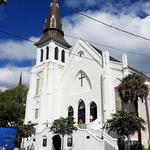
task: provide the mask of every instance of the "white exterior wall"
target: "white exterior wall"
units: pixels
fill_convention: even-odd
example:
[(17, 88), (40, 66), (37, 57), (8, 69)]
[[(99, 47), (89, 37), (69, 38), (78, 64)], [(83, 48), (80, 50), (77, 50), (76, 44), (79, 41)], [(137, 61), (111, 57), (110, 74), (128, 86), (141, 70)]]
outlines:
[[(94, 150), (105, 150), (105, 146), (104, 141), (99, 139), (95, 136), (92, 135), (89, 131), (85, 130), (80, 130), (80, 129), (78, 130), (72, 134), (73, 142), (71, 147), (70, 148), (67, 144), (67, 137), (69, 136), (65, 136), (64, 141), (64, 149), (67, 150), (84, 150), (82, 149), (90, 150), (94, 148)], [(45, 128), (43, 131), (37, 134), (36, 138), (34, 137), (29, 140), (29, 141), (24, 143), (25, 149), (27, 150), (27, 147), (32, 148), (34, 148), (36, 150), (53, 150), (52, 141), (52, 137), (55, 135), (49, 132), (49, 128)], [(47, 138), (47, 146), (45, 147), (43, 147), (43, 137), (46, 136)], [(79, 138), (79, 137), (83, 139), (81, 141)], [(87, 138), (88, 136), (89, 138), (89, 139)]]
[[(86, 114), (86, 123), (90, 122), (89, 121), (90, 113), (90, 104), (92, 101), (96, 103), (97, 107), (98, 113), (97, 112), (99, 123), (100, 123), (101, 123), (102, 116), (101, 117), (102, 113), (101, 85), (101, 79), (102, 67), (100, 64), (103, 62), (98, 62), (98, 63), (93, 60), (92, 59), (90, 55), (91, 55), (95, 54), (92, 52), (93, 54), (89, 54), (89, 52), (85, 50), (82, 46), (77, 44), (77, 45), (72, 52), (74, 54), (78, 54), (78, 52), (82, 50), (84, 54), (83, 58), (78, 58), (79, 56), (72, 55), (64, 71), (65, 75), (62, 79), (60, 88), (61, 88), (59, 95), (60, 95), (60, 99), (61, 99), (57, 105), (60, 106), (59, 108), (61, 111), (60, 115), (67, 116), (68, 108), (70, 106), (72, 106), (74, 110), (74, 115), (76, 123), (78, 122), (78, 110), (79, 100), (83, 100), (85, 104)], [(80, 85), (80, 81), (78, 80), (78, 76), (81, 72), (86, 74), (89, 81), (85, 79), (84, 79), (83, 83), (84, 85), (82, 88)], [(101, 126), (103, 125), (99, 124), (99, 127), (103, 127)]]
[[(45, 127), (47, 123), (51, 123), (56, 117), (56, 94), (57, 90), (58, 82), (61, 76), (62, 70), (64, 68), (64, 64), (61, 60), (61, 54), (62, 50), (65, 50), (65, 61), (67, 61), (69, 54), (69, 50), (62, 46), (58, 45), (52, 41), (51, 42), (39, 48), (37, 48), (37, 52), (36, 65), (33, 67), (31, 77), (30, 86), (27, 99), (26, 112), (25, 119), (25, 123), (27, 123), (30, 121), (34, 123), (39, 123), (36, 127), (36, 129), (37, 133), (41, 132)], [(37, 78), (41, 79), (40, 80), (40, 88), (39, 93), (40, 94), (36, 95), (36, 86)], [(54, 59), (54, 55), (55, 47), (58, 47), (59, 51), (59, 59), (57, 60)], [(46, 51), (47, 45), (49, 48), (49, 59), (46, 60)], [(38, 117), (36, 120), (35, 117), (35, 109), (39, 109)], [(43, 51), (43, 59), (42, 63), (40, 60), (41, 56), (41, 48)]]
[[(98, 150), (105, 150), (105, 148), (104, 141), (99, 139), (95, 137), (91, 134), (85, 130), (79, 130), (73, 134), (73, 146), (71, 150), (93, 150), (91, 149)], [(71, 149), (66, 146), (66, 150), (70, 150)], [(89, 138), (89, 139), (87, 138), (88, 136)], [(81, 138), (83, 140), (80, 140)], [(80, 136), (80, 139), (79, 138)]]
[[(57, 45), (61, 53), (64, 48), (51, 41), (46, 45), (39, 48), (37, 48), (37, 59), (36, 66), (33, 67), (31, 74), (30, 86), (28, 94), (26, 111), (26, 115), (25, 122), (30, 121), (34, 123), (38, 123), (36, 128), (38, 133), (42, 132), (42, 130), (46, 127), (46, 123), (51, 124), (54, 119), (57, 119), (61, 116), (66, 117), (68, 114), (68, 110), (69, 106), (72, 106), (74, 110), (74, 114), (75, 122), (78, 123), (78, 111), (79, 101), (83, 100), (85, 104), (86, 118), (86, 124), (89, 125), (90, 110), (90, 106), (91, 102), (95, 102), (97, 106), (97, 119), (92, 124), (92, 128), (96, 130), (102, 128), (105, 121), (111, 117), (111, 114), (116, 112), (115, 95), (114, 88), (119, 85), (122, 78), (126, 76), (129, 72), (127, 65), (127, 59), (126, 55), (123, 55), (122, 62), (110, 61), (108, 52), (103, 52), (103, 57), (97, 53), (95, 49), (85, 42), (80, 39), (74, 47), (69, 57), (69, 51), (65, 48), (67, 62), (62, 64), (60, 56), (58, 61), (54, 59), (54, 50)], [(77, 132), (74, 136), (74, 142), (77, 143), (82, 142), (89, 147), (87, 141), (78, 140), (78, 137), (85, 137), (86, 133)], [(49, 59), (45, 60), (46, 56), (46, 52), (44, 52), (44, 58), (43, 62), (40, 62), (40, 49), (46, 50), (47, 45), (49, 46)], [(35, 95), (36, 80), (40, 76), (41, 84), (40, 91), (39, 95)], [(101, 145), (101, 141), (97, 142), (93, 137), (90, 142), (94, 144), (94, 150), (95, 150)], [(141, 103), (139, 106), (140, 113), (146, 121), (145, 114), (145, 108)], [(81, 87), (79, 79), (79, 74), (83, 73), (86, 76), (83, 80), (83, 87)], [(148, 138), (147, 130), (145, 134), (143, 131), (143, 142), (145, 146)], [(39, 115), (38, 119), (34, 119), (34, 111), (38, 108), (39, 110)], [(81, 50), (85, 55), (79, 58), (78, 54)], [(39, 144), (41, 137), (37, 135), (37, 139), (36, 144)], [(80, 150), (76, 147), (81, 144), (74, 144), (74, 149)], [(37, 149), (37, 150), (41, 150), (43, 148), (41, 147)], [(46, 133), (51, 135), (51, 132)]]
[[(25, 150), (28, 150), (28, 148), (33, 148), (35, 150), (52, 150), (52, 140), (53, 134), (49, 132), (50, 129), (49, 128), (45, 128), (45, 129), (41, 131), (41, 132), (36, 135), (36, 137), (33, 137), (29, 140), (24, 143), (24, 146)], [(45, 147), (43, 147), (43, 137), (46, 136), (47, 138), (47, 146)]]

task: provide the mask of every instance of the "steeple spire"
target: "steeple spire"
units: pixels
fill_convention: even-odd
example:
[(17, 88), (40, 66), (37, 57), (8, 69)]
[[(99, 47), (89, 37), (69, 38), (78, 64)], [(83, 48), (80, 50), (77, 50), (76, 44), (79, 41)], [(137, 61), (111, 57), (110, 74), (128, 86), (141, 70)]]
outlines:
[(58, 0), (52, 0), (52, 3), (58, 3)]
[(17, 85), (21, 86), (22, 84), (22, 72), (21, 72), (19, 80), (19, 84)]
[(46, 41), (50, 39), (52, 39), (68, 47), (70, 47), (70, 45), (65, 41), (64, 37), (64, 33), (62, 29), (62, 24), (61, 20), (59, 7), (58, 0), (51, 0), (51, 3), (47, 19), (45, 19), (43, 34), (43, 36), (40, 41), (35, 44), (37, 46)]

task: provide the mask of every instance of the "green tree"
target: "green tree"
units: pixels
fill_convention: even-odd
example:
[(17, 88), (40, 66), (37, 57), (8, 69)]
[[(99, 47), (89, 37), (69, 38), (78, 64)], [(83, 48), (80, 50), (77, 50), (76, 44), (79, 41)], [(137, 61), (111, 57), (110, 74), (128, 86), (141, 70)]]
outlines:
[(31, 123), (28, 124), (30, 125), (24, 125), (25, 109), (25, 102), (27, 93), (27, 89), (24, 85), (20, 85), (14, 88), (10, 89), (9, 89), (5, 91), (0, 91), (0, 127), (12, 127), (17, 128), (17, 136), (16, 145), (19, 149), (20, 147), (20, 146), (22, 138), (27, 137), (28, 137), (29, 134), (30, 136), (33, 130), (33, 126), (35, 126)]
[(16, 144), (15, 144), (19, 149), (23, 138), (27, 138), (31, 136), (32, 136), (32, 135), (34, 132), (34, 125), (36, 125), (30, 122), (26, 125), (22, 122), (18, 123), (17, 127), (17, 131)]
[(62, 136), (62, 150), (64, 149), (64, 136), (67, 135), (72, 135), (73, 131), (77, 130), (77, 129), (74, 125), (75, 123), (73, 118), (72, 117), (66, 118), (61, 117), (58, 119), (54, 120), (51, 127), (50, 126), (50, 130), (55, 134), (58, 134)]
[[(128, 144), (129, 146), (130, 144), (130, 137), (136, 133), (134, 132), (137, 132), (141, 130), (145, 130), (144, 123), (145, 125), (145, 121), (140, 117), (139, 117), (134, 113), (129, 113), (120, 111), (114, 114), (112, 114), (112, 119), (107, 120), (107, 121), (104, 126), (104, 128), (108, 130), (108, 132), (115, 132), (116, 136), (117, 134), (118, 141), (118, 145), (120, 150), (123, 150), (124, 148), (124, 144), (123, 147), (121, 143), (124, 143), (124, 139), (127, 138), (128, 140)], [(127, 147), (129, 148), (131, 146)]]
[[(148, 126), (149, 136), (149, 140), (150, 138), (150, 126), (149, 115), (147, 103), (147, 97), (149, 93), (149, 89), (147, 85), (145, 83), (146, 80), (145, 79), (143, 76), (133, 73), (134, 74), (130, 74), (124, 78), (123, 78), (121, 83), (118, 87), (118, 91), (123, 102), (129, 104), (131, 103), (134, 106), (136, 115), (139, 116), (138, 109), (138, 103), (139, 99), (143, 102), (145, 100), (146, 111), (147, 117)], [(139, 131), (138, 134), (138, 140), (141, 147), (142, 150), (142, 144), (141, 131)], [(123, 112), (124, 110), (124, 104), (123, 106)]]

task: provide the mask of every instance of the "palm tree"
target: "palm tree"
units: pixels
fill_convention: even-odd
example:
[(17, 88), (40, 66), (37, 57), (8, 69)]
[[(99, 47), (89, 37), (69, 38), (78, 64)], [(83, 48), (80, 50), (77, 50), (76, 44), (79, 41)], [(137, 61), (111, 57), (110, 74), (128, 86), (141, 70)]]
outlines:
[[(150, 130), (149, 115), (147, 103), (147, 97), (149, 93), (149, 91), (148, 87), (145, 83), (145, 81), (146, 81), (144, 77), (135, 73), (131, 74), (130, 74), (124, 78), (123, 78), (121, 83), (118, 87), (118, 91), (121, 98), (124, 103), (128, 104), (132, 104), (134, 106), (136, 115), (139, 116), (138, 109), (138, 103), (139, 99), (143, 102), (145, 100), (146, 111), (147, 117), (148, 126), (149, 134), (149, 138), (150, 136)], [(139, 130), (138, 135), (138, 139), (141, 149), (142, 147), (141, 130), (140, 132)], [(125, 110), (124, 105), (123, 105), (122, 109)]]
[(108, 132), (115, 132), (117, 136), (118, 140), (118, 142), (119, 150), (124, 150), (124, 139), (127, 138), (128, 140), (128, 150), (130, 149), (130, 136), (135, 134), (135, 132), (138, 132), (140, 130), (145, 130), (144, 123), (145, 125), (145, 121), (140, 117), (139, 117), (134, 113), (129, 113), (121, 111), (118, 112), (114, 114), (112, 114), (112, 119), (107, 120), (107, 121), (104, 126), (104, 128), (108, 130)]

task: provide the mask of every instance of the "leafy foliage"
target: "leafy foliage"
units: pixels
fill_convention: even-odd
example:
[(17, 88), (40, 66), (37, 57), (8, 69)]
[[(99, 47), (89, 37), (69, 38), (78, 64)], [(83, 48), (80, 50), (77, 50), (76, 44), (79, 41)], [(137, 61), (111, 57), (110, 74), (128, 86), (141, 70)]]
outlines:
[(28, 124), (28, 125), (23, 124), (23, 122), (22, 122), (18, 124), (17, 127), (17, 131), (18, 135), (17, 133), (16, 144), (19, 148), (22, 140), (22, 138), (28, 138), (29, 137), (33, 134), (34, 130), (33, 132), (34, 123), (33, 125), (30, 121)]
[(0, 126), (3, 127), (16, 127), (18, 123), (19, 122), (23, 119), (24, 115), (24, 109), (25, 109), (23, 105), (19, 103), (19, 104), (14, 101), (10, 101), (6, 100), (8, 101), (0, 102)]
[(126, 136), (127, 138), (131, 135), (134, 135), (136, 131), (137, 132), (141, 130), (145, 130), (144, 123), (145, 125), (145, 121), (142, 118), (137, 116), (135, 113), (131, 113), (123, 112), (119, 111), (121, 112), (118, 112), (114, 114), (112, 114), (112, 119), (107, 120), (107, 122), (105, 124), (104, 128), (108, 130), (110, 132), (112, 131), (116, 133), (119, 139), (119, 137), (121, 137), (125, 138)]
[[(138, 103), (139, 99), (143, 101), (144, 100), (145, 100), (146, 106), (146, 111), (148, 126), (149, 134), (150, 136), (150, 128), (149, 113), (147, 103), (147, 97), (149, 93), (149, 89), (147, 85), (145, 83), (146, 79), (142, 76), (138, 74), (134, 73), (132, 74), (130, 74), (124, 78), (123, 78), (121, 83), (118, 87), (118, 91), (123, 102), (128, 104), (131, 103), (133, 105), (137, 116), (139, 116), (138, 109)], [(140, 144), (142, 150), (142, 140), (141, 131), (139, 131), (138, 134), (138, 140)], [(124, 112), (124, 104), (122, 108)]]
[(145, 81), (146, 81), (144, 77), (140, 75), (133, 73), (134, 74), (130, 74), (124, 78), (123, 78), (121, 83), (118, 87), (118, 90), (122, 100), (127, 103), (130, 101), (132, 104), (133, 102), (138, 100), (138, 98), (141, 98), (142, 102), (144, 98), (148, 96), (149, 92), (148, 86), (146, 84), (145, 86)]
[(72, 117), (66, 118), (61, 117), (58, 119), (54, 120), (51, 127), (50, 128), (50, 129), (53, 133), (62, 135), (63, 138), (65, 135), (71, 135), (73, 132), (74, 131), (78, 129), (74, 126), (75, 123), (73, 118)]
[(21, 85), (18, 86), (14, 88), (10, 89), (9, 89), (5, 91), (0, 91), (0, 102), (9, 101), (15, 101), (17, 103), (25, 104), (27, 94), (27, 90), (29, 90), (25, 87), (27, 86)]
[(62, 136), (62, 147), (61, 149), (63, 150), (64, 148), (63, 149), (64, 145), (64, 136), (67, 135), (71, 135), (73, 132), (74, 131), (78, 129), (73, 125), (75, 124), (74, 119), (73, 117), (69, 117), (65, 118), (61, 117), (58, 119), (54, 120), (51, 127), (50, 126), (50, 130), (55, 134), (58, 134)]
[(24, 125), (23, 120), (24, 120), (25, 110), (25, 102), (27, 94), (27, 89), (24, 85), (20, 85), (14, 88), (10, 89), (9, 89), (5, 91), (0, 91), (0, 127), (12, 127), (17, 128), (17, 135), (16, 146), (19, 147), (20, 147), (21, 141), (23, 137), (27, 137), (31, 135), (33, 131), (33, 126), (35, 126), (31, 123), (27, 124), (29, 125)]

